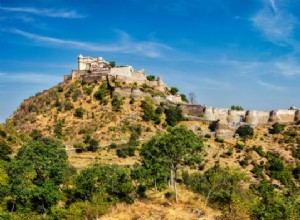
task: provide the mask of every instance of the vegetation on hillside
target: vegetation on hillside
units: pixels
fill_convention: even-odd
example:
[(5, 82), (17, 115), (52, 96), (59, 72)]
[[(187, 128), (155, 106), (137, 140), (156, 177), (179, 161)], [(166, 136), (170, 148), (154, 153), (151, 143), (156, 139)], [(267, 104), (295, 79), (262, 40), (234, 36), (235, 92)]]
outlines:
[[(65, 82), (24, 102), (12, 118), (0, 127), (0, 219), (96, 219), (109, 212), (111, 207), (115, 207), (122, 203), (130, 204), (146, 202), (152, 202), (153, 195), (161, 195), (158, 204), (163, 209), (178, 206), (186, 207), (196, 201), (204, 207), (209, 206), (217, 213), (219, 219), (300, 219), (300, 130), (300, 125), (283, 125), (277, 122), (271, 126), (253, 128), (248, 125), (242, 125), (237, 130), (238, 138), (229, 140), (214, 137), (215, 125), (204, 122), (187, 121), (179, 107), (165, 102), (158, 103), (150, 97), (125, 99), (112, 95), (112, 88), (106, 83), (77, 81), (71, 83)], [(80, 159), (90, 162), (75, 168), (73, 162)], [(173, 87), (172, 93), (177, 94), (179, 89)], [(76, 153), (67, 155), (66, 151), (71, 152), (74, 148)], [(145, 91), (153, 89), (144, 86)], [(191, 196), (182, 202), (186, 195)]]

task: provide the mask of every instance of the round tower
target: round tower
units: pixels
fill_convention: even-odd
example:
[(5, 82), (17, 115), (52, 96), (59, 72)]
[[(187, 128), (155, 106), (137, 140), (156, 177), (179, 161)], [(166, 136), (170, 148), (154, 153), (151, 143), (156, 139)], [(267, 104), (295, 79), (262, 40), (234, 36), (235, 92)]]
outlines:
[(295, 120), (296, 122), (300, 121), (300, 110), (296, 110), (295, 115)]
[(78, 57), (78, 70), (81, 70), (82, 62), (83, 57), (82, 54), (79, 54)]
[(269, 122), (274, 123), (279, 121), (280, 119), (277, 113), (278, 112), (274, 110), (270, 112)]

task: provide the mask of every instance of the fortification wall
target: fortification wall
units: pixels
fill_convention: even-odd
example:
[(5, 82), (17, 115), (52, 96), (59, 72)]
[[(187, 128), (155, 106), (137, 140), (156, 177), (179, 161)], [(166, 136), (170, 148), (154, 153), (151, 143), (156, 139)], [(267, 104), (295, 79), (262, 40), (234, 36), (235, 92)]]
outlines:
[(185, 115), (195, 117), (199, 117), (206, 121), (218, 121), (225, 124), (227, 123), (231, 124), (235, 124), (240, 122), (244, 122), (248, 124), (255, 125), (262, 125), (271, 124), (276, 122), (283, 123), (291, 123), (295, 122), (300, 121), (300, 110), (285, 110), (263, 111), (259, 111), (253, 110), (243, 111), (231, 110), (222, 108), (204, 107), (206, 106), (197, 105), (181, 104), (180, 107)]
[(295, 121), (296, 117), (296, 110), (275, 110), (270, 112), (270, 122), (278, 122), (287, 123)]
[(128, 98), (139, 98), (148, 97), (146, 96), (151, 97), (151, 94), (144, 92), (138, 89), (126, 88), (116, 87), (112, 92), (112, 96), (116, 96), (119, 98), (117, 99)]
[(167, 100), (171, 102), (178, 103), (182, 102), (181, 96), (179, 95), (168, 95), (166, 98)]
[(267, 124), (269, 123), (270, 113), (271, 112), (263, 111), (248, 110), (246, 113), (245, 118), (245, 122), (249, 124), (257, 125), (262, 124)]
[(179, 106), (183, 112), (183, 114), (191, 116), (202, 117), (204, 113), (204, 110), (205, 106), (197, 105), (184, 104), (180, 104)]
[(229, 110), (228, 110), (227, 122), (230, 123), (237, 123), (241, 122), (245, 120), (246, 111)]

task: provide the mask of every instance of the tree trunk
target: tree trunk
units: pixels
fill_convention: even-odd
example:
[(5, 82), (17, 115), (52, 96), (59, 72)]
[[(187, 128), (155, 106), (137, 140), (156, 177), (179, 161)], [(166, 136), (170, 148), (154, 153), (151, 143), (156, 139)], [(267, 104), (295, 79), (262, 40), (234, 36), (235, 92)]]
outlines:
[(174, 185), (175, 199), (176, 203), (178, 203), (178, 197), (176, 184), (176, 180), (174, 181)]
[(212, 192), (212, 190), (210, 190), (207, 196), (205, 201), (205, 205), (207, 205), (207, 203)]
[(154, 181), (155, 185), (155, 191), (157, 191), (157, 181), (155, 177)]
[(177, 175), (175, 174), (177, 174), (176, 170), (173, 170), (172, 168), (173, 174), (174, 172), (173, 181), (174, 192), (175, 194), (175, 200), (177, 204), (178, 202), (178, 197), (176, 183)]

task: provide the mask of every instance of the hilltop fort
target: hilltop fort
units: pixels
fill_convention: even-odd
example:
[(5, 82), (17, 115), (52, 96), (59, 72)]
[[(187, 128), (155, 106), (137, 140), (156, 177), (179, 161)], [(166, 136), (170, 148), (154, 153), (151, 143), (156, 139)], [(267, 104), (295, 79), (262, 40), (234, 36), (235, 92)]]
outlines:
[[(287, 110), (258, 111), (254, 110), (234, 110), (222, 108), (208, 107), (204, 105), (195, 105), (184, 102), (179, 94), (172, 94), (169, 87), (164, 83), (162, 77), (147, 77), (146, 70), (136, 70), (131, 66), (115, 66), (114, 62), (107, 62), (101, 57), (94, 58), (90, 57), (85, 57), (80, 54), (78, 57), (78, 70), (71, 70), (71, 74), (64, 77), (64, 83), (74, 83), (80, 81), (101, 83), (106, 82), (109, 87), (111, 97), (116, 97), (119, 99), (127, 98), (134, 99), (142, 99), (146, 97), (150, 97), (156, 105), (163, 103), (180, 107), (185, 117), (191, 121), (202, 121), (214, 124), (216, 137), (225, 138), (232, 138), (239, 126), (246, 124), (253, 126), (271, 125), (277, 122), (285, 124), (294, 124), (300, 121), (300, 112), (295, 106)], [(30, 99), (24, 100), (23, 106), (29, 105)]]
[[(120, 98), (129, 98), (131, 97), (136, 98), (140, 97), (149, 96), (149, 94), (143, 92), (135, 87), (139, 86), (143, 86), (144, 88), (149, 87), (157, 91), (164, 93), (169, 91), (169, 89), (163, 81), (162, 77), (158, 77), (154, 80), (147, 80), (146, 70), (141, 70), (137, 71), (131, 66), (121, 66), (113, 67), (110, 63), (106, 61), (101, 57), (94, 58), (90, 57), (84, 57), (80, 54), (78, 57), (78, 70), (72, 70), (71, 75), (65, 76), (65, 80), (71, 78), (72, 81), (79, 79), (89, 81), (97, 80), (98, 81), (107, 81), (109, 85), (113, 85), (114, 89), (113, 94)], [(165, 98), (169, 101), (176, 103), (182, 103), (181, 95), (175, 95), (167, 94)], [(155, 99), (160, 100), (156, 95)], [(128, 85), (126, 86), (118, 86), (120, 85)]]

